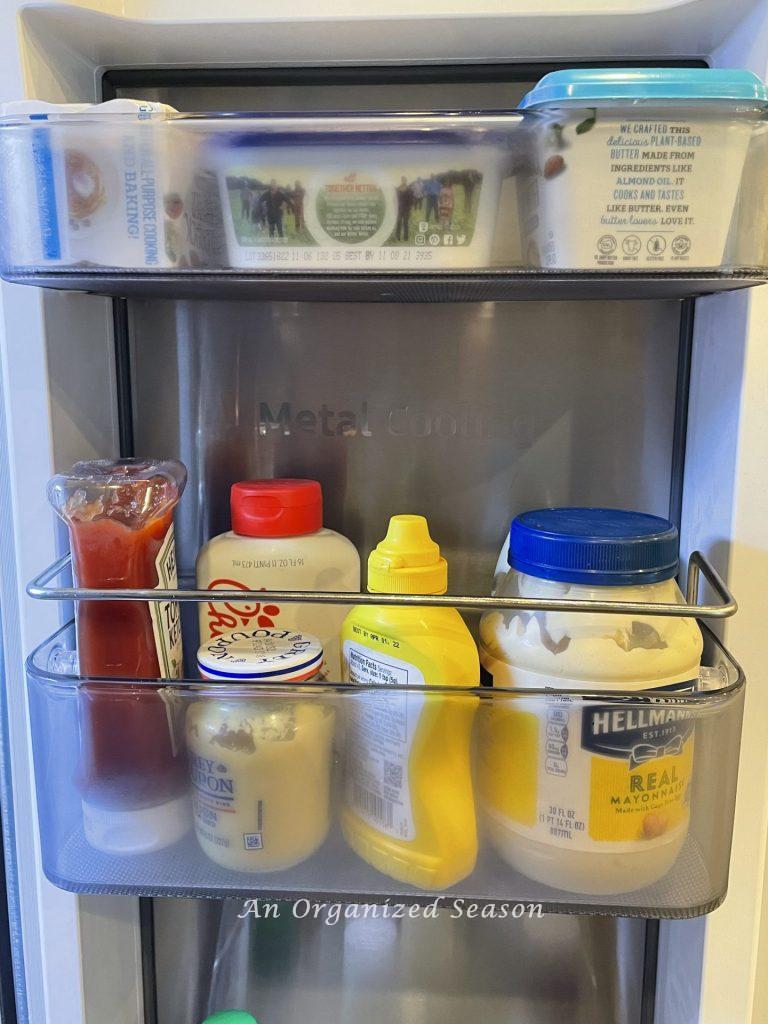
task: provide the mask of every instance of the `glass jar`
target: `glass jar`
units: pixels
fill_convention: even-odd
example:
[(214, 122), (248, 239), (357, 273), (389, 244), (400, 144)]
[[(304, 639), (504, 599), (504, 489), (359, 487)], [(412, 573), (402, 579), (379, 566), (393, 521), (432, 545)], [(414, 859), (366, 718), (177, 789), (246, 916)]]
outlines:
[[(323, 648), (318, 638), (291, 630), (257, 628), (225, 634), (205, 642), (197, 654), (201, 676), (214, 681), (210, 689), (188, 709), (186, 723), (196, 835), (202, 849), (211, 860), (226, 868), (253, 873), (288, 869), (309, 857), (323, 843), (329, 828), (334, 713), (327, 700), (314, 700), (305, 688), (293, 693), (288, 687), (322, 680)], [(267, 684), (259, 694), (258, 684)]]

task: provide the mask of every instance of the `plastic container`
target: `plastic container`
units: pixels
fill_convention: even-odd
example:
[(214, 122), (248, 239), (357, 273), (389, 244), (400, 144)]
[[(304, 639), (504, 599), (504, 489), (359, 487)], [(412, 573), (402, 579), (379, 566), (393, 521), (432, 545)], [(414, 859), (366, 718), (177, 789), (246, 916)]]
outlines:
[[(159, 689), (133, 686), (135, 678), (178, 678), (184, 673), (179, 606), (172, 602), (107, 601), (79, 601), (76, 612), (80, 667), (90, 678), (119, 677), (131, 681), (114, 688), (95, 683), (79, 691), (80, 747), (77, 772), (88, 841), (104, 852), (130, 854), (174, 844), (190, 827), (190, 812), (174, 707)], [(186, 481), (186, 468), (176, 460), (131, 460), (83, 462), (49, 481), (48, 499), (69, 528), (74, 576), (78, 586), (108, 590), (119, 588), (177, 588), (173, 516)]]
[(479, 267), (489, 265), (503, 174), (511, 169), (504, 128), (509, 129), (511, 117), (495, 119), (489, 116), (430, 126), (404, 117), (359, 118), (327, 117), (301, 118), (283, 123), (282, 130), (257, 124), (249, 131), (212, 135), (208, 154), (218, 173), (225, 218), (230, 265), (237, 268), (312, 269), (413, 269)]
[[(727, 886), (744, 690), (744, 681), (737, 667), (711, 634), (705, 632), (705, 672), (694, 694), (591, 691), (588, 686), (566, 694), (588, 705), (610, 706), (629, 712), (655, 707), (674, 709), (684, 702), (696, 726), (689, 830), (681, 853), (666, 876), (649, 887), (629, 893), (583, 894), (527, 879), (500, 859), (486, 836), (481, 835), (478, 860), (472, 875), (429, 894), (379, 871), (360, 858), (343, 839), (338, 813), (333, 812), (327, 842), (311, 857), (287, 870), (259, 875), (258, 893), (285, 896), (369, 902), (371, 898), (429, 902), (437, 895), (511, 908), (515, 902), (541, 904), (544, 910), (676, 918), (708, 913), (723, 900)], [(72, 892), (140, 895), (253, 898), (255, 876), (223, 867), (205, 856), (192, 830), (172, 848), (120, 857), (95, 850), (85, 839), (82, 806), (76, 771), (79, 755), (79, 693), (94, 682), (78, 674), (73, 627), (68, 626), (40, 647), (28, 660), (28, 685), (42, 861), (45, 874), (55, 884)], [(413, 698), (423, 698), (422, 714), (442, 723), (447, 733), (461, 732), (478, 707), (506, 705), (516, 697), (541, 704), (542, 714), (557, 691), (512, 691), (501, 688), (476, 689), (419, 687), (418, 693), (399, 686), (380, 688), (317, 682), (293, 685), (236, 682), (229, 690), (238, 700), (274, 704), (275, 700), (320, 702), (335, 712), (337, 727), (373, 696), (385, 699), (394, 718), (405, 716)], [(182, 717), (211, 685), (198, 680), (175, 681), (172, 690)], [(454, 818), (447, 812), (434, 817), (437, 844), (449, 849), (454, 840)], [(340, 800), (345, 765), (337, 759), (334, 776), (339, 782), (332, 805)], [(123, 680), (100, 680), (105, 688), (122, 686)], [(483, 743), (483, 734), (476, 730), (475, 745)], [(445, 778), (442, 773), (434, 778), (435, 787)]]
[[(529, 614), (490, 612), (481, 618), (481, 662), (496, 686), (554, 690), (550, 700), (520, 698), (491, 708), (483, 717), (478, 785), (489, 840), (512, 867), (539, 881), (573, 891), (591, 893), (621, 892), (646, 887), (665, 875), (679, 855), (688, 832), (694, 761), (694, 718), (687, 705), (618, 709), (598, 704), (586, 707), (580, 696), (570, 697), (568, 691), (612, 689), (673, 694), (692, 692), (698, 685), (702, 649), (702, 635), (694, 619), (541, 612)], [(498, 588), (498, 595), (675, 604), (684, 602), (675, 580), (678, 569), (678, 538), (675, 526), (659, 517), (621, 510), (566, 508), (526, 512), (512, 522), (508, 554), (509, 570)]]
[[(235, 589), (310, 590), (356, 592), (360, 590), (360, 561), (355, 545), (338, 533), (323, 527), (322, 491), (318, 482), (309, 480), (278, 479), (238, 482), (231, 487), (232, 530), (211, 539), (199, 552), (196, 571), (198, 586), (203, 589)], [(253, 625), (309, 632), (320, 639), (325, 653), (325, 677), (338, 681), (341, 677), (339, 634), (347, 609), (341, 605), (225, 603), (212, 601), (199, 607), (200, 641)]]
[(352, 114), (326, 115), (181, 114), (162, 104), (115, 100), (99, 105), (61, 105), (30, 102), (7, 104), (0, 119), (0, 271), (11, 277), (42, 273), (118, 276), (120, 270), (151, 275), (162, 271), (229, 270), (292, 272), (306, 270), (349, 272), (470, 269), (520, 264), (516, 192), (512, 178), (522, 161), (521, 115), (516, 113)]
[(595, 68), (558, 71), (545, 76), (524, 99), (521, 107), (537, 115), (529, 122), (531, 173), (520, 178), (524, 257), (529, 266), (557, 269), (614, 270), (714, 269), (742, 265), (752, 257), (743, 247), (739, 206), (747, 216), (759, 216), (765, 196), (741, 187), (752, 141), (765, 133), (768, 91), (760, 79), (748, 71), (692, 68)]
[(196, 160), (197, 140), (192, 133), (173, 133), (165, 123), (177, 112), (164, 104), (118, 98), (101, 104), (51, 104), (33, 100), (6, 104), (0, 110), (0, 152), (4, 166), (3, 176), (5, 248), (14, 264), (51, 268), (96, 267), (159, 270), (221, 264), (224, 258), (223, 230), (215, 177)]
[[(515, 275), (451, 283), (451, 271), (517, 270), (525, 288), (526, 269), (676, 272), (669, 277), (723, 276), (710, 287), (742, 286), (768, 274), (768, 191), (764, 172), (768, 142), (765, 88), (748, 72), (701, 69), (582, 69), (548, 76), (525, 100), (525, 111), (413, 114), (186, 114), (158, 104), (119, 100), (97, 105), (7, 104), (0, 119), (0, 273), (9, 280), (124, 294), (200, 294), (248, 288), (243, 274), (258, 275), (265, 296), (319, 296), (310, 271), (330, 272), (339, 297), (347, 274), (371, 278), (351, 286), (368, 295), (392, 297), (376, 283), (376, 275), (388, 271), (399, 296), (418, 300), (447, 294), (510, 297)], [(444, 270), (446, 280), (409, 282)], [(720, 201), (706, 203), (714, 189)]]
[(221, 696), (213, 686), (187, 709), (186, 723), (196, 835), (203, 851), (215, 863), (235, 871), (264, 872), (285, 870), (308, 858), (323, 842), (328, 832), (334, 713), (329, 703), (319, 700), (255, 699), (250, 691), (241, 696), (233, 683), (300, 683), (318, 679), (324, 656), (319, 640), (311, 635), (282, 630), (253, 628), (209, 639), (197, 652), (200, 674), (222, 686)]
[[(352, 609), (343, 626), (343, 680), (362, 686), (375, 685), (386, 689), (354, 704), (347, 719), (345, 785), (342, 825), (346, 839), (361, 857), (385, 874), (423, 889), (439, 890), (458, 882), (472, 871), (478, 854), (470, 759), (470, 742), (475, 706), (471, 700), (426, 700), (420, 693), (407, 693), (399, 702), (391, 700), (386, 687), (458, 686), (471, 688), (479, 683), (479, 663), (475, 644), (458, 610), (451, 608), (405, 608), (365, 605)], [(442, 594), (447, 590), (447, 566), (422, 516), (400, 515), (391, 518), (387, 535), (369, 558), (368, 590), (375, 593)]]

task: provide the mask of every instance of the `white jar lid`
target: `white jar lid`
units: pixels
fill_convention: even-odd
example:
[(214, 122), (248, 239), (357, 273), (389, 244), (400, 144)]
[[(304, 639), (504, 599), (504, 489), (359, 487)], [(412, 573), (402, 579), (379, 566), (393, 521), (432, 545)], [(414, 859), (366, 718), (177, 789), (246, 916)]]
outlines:
[(222, 680), (242, 680), (284, 682), (299, 682), (311, 679), (321, 671), (323, 663), (323, 650), (321, 642), (311, 634), (276, 628), (258, 628), (251, 630), (240, 630), (214, 637), (199, 647), (197, 658), (199, 671), (204, 678)]

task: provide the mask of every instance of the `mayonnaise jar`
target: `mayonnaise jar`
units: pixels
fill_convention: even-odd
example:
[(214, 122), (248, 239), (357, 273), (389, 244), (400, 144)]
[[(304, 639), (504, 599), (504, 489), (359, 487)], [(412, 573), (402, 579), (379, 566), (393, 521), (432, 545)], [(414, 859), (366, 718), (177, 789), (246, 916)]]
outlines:
[[(694, 620), (687, 618), (585, 613), (491, 612), (481, 619), (481, 663), (497, 687), (552, 690), (552, 694), (487, 701), (479, 718), (478, 794), (486, 835), (503, 859), (528, 877), (563, 890), (595, 894), (625, 893), (654, 883), (668, 871), (679, 854), (688, 830), (694, 746), (693, 719), (684, 701), (654, 700), (641, 691), (686, 692), (697, 686), (703, 639)], [(679, 566), (677, 529), (664, 519), (640, 513), (608, 509), (560, 508), (526, 512), (511, 523), (507, 574), (497, 578), (497, 596), (682, 604), (675, 578)], [(638, 699), (599, 701), (602, 690), (638, 692)]]

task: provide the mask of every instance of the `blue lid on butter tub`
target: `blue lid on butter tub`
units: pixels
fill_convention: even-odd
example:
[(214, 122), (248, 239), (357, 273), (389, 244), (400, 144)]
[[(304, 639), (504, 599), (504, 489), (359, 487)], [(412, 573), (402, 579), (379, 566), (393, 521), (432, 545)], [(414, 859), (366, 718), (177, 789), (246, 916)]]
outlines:
[(678, 572), (678, 530), (666, 519), (639, 512), (601, 508), (545, 508), (524, 513), (514, 519), (511, 525), (508, 561), (512, 568), (532, 576), (556, 581), (603, 586), (622, 586), (655, 583), (673, 578)]
[(520, 108), (536, 108), (544, 106), (560, 106), (565, 103), (587, 106), (595, 102), (615, 100), (713, 100), (747, 101), (759, 104), (768, 102), (768, 89), (758, 76), (749, 71), (737, 69), (684, 68), (581, 68), (552, 72), (543, 77), (520, 103)]

